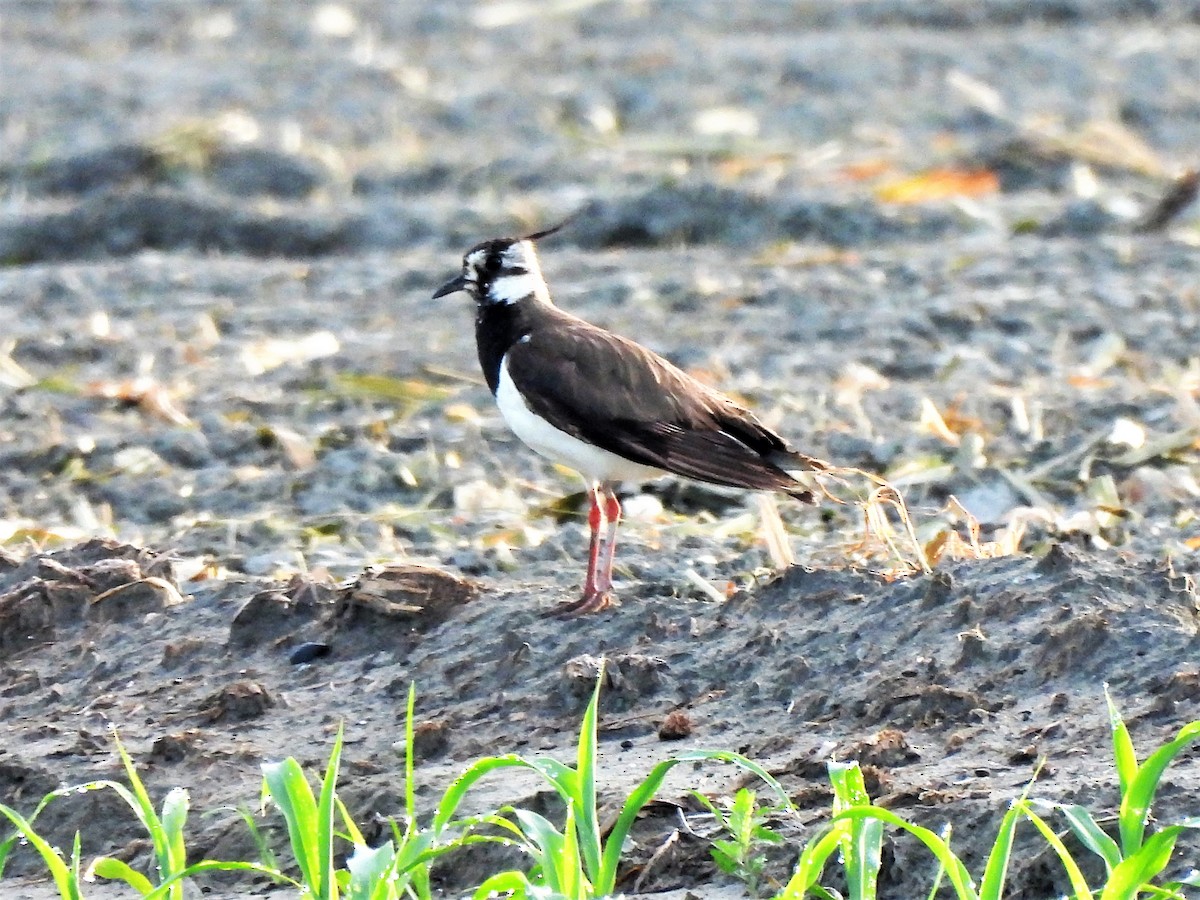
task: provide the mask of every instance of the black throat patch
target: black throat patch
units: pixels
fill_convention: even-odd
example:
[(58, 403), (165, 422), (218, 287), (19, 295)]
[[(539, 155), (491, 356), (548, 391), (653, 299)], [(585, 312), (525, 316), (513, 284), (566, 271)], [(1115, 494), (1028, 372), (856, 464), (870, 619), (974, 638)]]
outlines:
[(529, 309), (536, 301), (505, 304), (483, 303), (477, 306), (475, 325), (477, 351), (481, 367), (490, 390), (494, 396), (499, 386), (501, 362), (511, 346), (532, 330), (535, 311)]

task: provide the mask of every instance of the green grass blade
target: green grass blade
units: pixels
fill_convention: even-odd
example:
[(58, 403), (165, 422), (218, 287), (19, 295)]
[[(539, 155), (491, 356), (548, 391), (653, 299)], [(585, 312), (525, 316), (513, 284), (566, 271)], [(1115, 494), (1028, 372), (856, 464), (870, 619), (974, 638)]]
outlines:
[[(564, 860), (567, 840), (566, 832), (570, 828), (564, 828), (564, 833), (560, 833), (546, 818), (534, 812), (521, 809), (512, 809), (513, 813), (520, 825), (520, 830), (528, 848), (537, 863), (542, 875), (545, 886), (556, 892), (565, 892), (565, 884), (570, 880), (569, 873), (564, 871)], [(567, 820), (569, 826), (574, 824), (573, 814), (569, 803)]]
[(541, 775), (546, 782), (556, 789), (564, 801), (577, 799), (583, 791), (579, 782), (579, 775), (576, 770), (551, 758), (536, 758), (531, 760), (526, 760), (526, 766)]
[(221, 807), (211, 812), (202, 814), (202, 817), (212, 815), (218, 812), (235, 812), (247, 826), (258, 855), (258, 862), (263, 866), (269, 869), (277, 869), (277, 863), (274, 852), (255, 819), (252, 811), (243, 804), (233, 807)]
[[(488, 840), (523, 845), (525, 836), (522, 829), (501, 814), (506, 813), (515, 814), (515, 809), (511, 807), (504, 807), (495, 814), (490, 814), (463, 820), (459, 823), (468, 830), (480, 824), (488, 824), (500, 830), (509, 832), (509, 836), (474, 836), (479, 840)], [(462, 839), (467, 840), (472, 836), (468, 835)]]
[[(1120, 792), (1123, 807), (1131, 785), (1137, 775), (1138, 767), (1135, 750), (1128, 730), (1105, 684), (1104, 691), (1112, 734), (1115, 767), (1118, 775)], [(1123, 816), (1119, 820), (1119, 826), (1123, 855), (1128, 855), (1134, 851), (1140, 843), (1139, 830), (1130, 826), (1134, 823)]]
[[(843, 863), (850, 897), (854, 900), (874, 900), (877, 893), (878, 876), (882, 863), (883, 823), (877, 819), (853, 820), (842, 836)], [(834, 794), (834, 815), (846, 809), (871, 805), (860, 767), (856, 762), (846, 763), (830, 762), (827, 768)]]
[(884, 830), (883, 822), (869, 819), (858, 823), (853, 830), (850, 844), (853, 849), (847, 869), (850, 880), (851, 897), (855, 900), (876, 900), (878, 885), (878, 878), (882, 865), (882, 854)]
[(803, 900), (812, 891), (821, 875), (830, 857), (839, 850), (843, 837), (843, 829), (829, 828), (824, 834), (820, 834), (807, 842), (801, 853), (792, 876), (776, 900)]
[(996, 839), (989, 854), (979, 889), (980, 900), (1001, 900), (1004, 894), (1004, 885), (1011, 856), (1012, 847), (1021, 808), (1014, 804), (1003, 817)]
[(37, 850), (50, 872), (53, 880), (63, 900), (82, 900), (78, 875), (62, 858), (58, 851), (54, 848), (34, 830), (29, 822), (14, 810), (0, 803), (0, 814), (7, 818), (26, 841)]
[[(131, 758), (114, 729), (113, 738), (129, 784), (130, 791), (110, 785), (124, 797), (148, 832), (153, 845), (160, 883), (173, 875), (186, 861), (180, 860), (179, 866), (175, 866), (172, 840), (155, 810), (150, 796), (138, 774)], [(168, 895), (173, 900), (183, 900), (183, 884), (177, 884)], [(182, 834), (178, 840), (182, 846)]]
[(390, 840), (373, 849), (365, 845), (356, 846), (346, 865), (350, 877), (348, 883), (346, 892), (347, 900), (387, 900), (385, 898), (399, 896), (395, 888), (401, 886), (397, 883), (390, 883), (388, 877), (393, 871), (396, 858), (394, 844)]
[[(927, 897), (927, 900), (935, 900), (940, 889), (946, 873), (945, 867), (939, 859), (938, 865), (933, 884)], [(942, 835), (942, 839), (948, 847), (952, 829), (948, 823), (944, 828)]]
[(1181, 887), (1200, 887), (1200, 872), (1193, 868), (1185, 876), (1178, 880), (1169, 883), (1162, 886), (1163, 889), (1168, 892), (1167, 896), (1183, 898), (1181, 900), (1187, 900), (1180, 892)]
[(15, 833), (0, 843), (0, 878), (3, 878), (3, 871), (13, 848), (16, 846), (20, 839), (19, 833)]
[(87, 877), (93, 876), (111, 880), (116, 880), (125, 882), (143, 897), (147, 896), (154, 891), (154, 886), (146, 876), (130, 867), (127, 863), (110, 857), (98, 857), (89, 867), (87, 871)]
[(334, 878), (334, 856), (336, 793), (336, 784), (340, 768), (340, 759), (344, 743), (343, 727), (339, 725), (322, 784), (317, 814), (319, 859), (321, 884), (323, 893), (319, 895), (323, 900), (337, 900), (338, 893), (337, 884)]
[(334, 802), (337, 811), (341, 818), (342, 824), (345, 831), (344, 837), (354, 846), (366, 845), (367, 842), (361, 831), (353, 820), (348, 810), (342, 800), (335, 793)]
[(576, 791), (573, 804), (568, 803), (568, 815), (576, 820), (579, 848), (587, 871), (593, 879), (598, 877), (602, 869), (602, 855), (600, 827), (596, 802), (595, 768), (597, 748), (598, 709), (602, 685), (605, 677), (605, 663), (602, 659), (593, 694), (584, 714), (577, 748)]
[(579, 832), (573, 803), (568, 805), (564, 827), (562, 847), (557, 859), (553, 861), (559, 871), (559, 892), (572, 900), (586, 900), (591, 896), (590, 885), (584, 873), (585, 860), (581, 852), (581, 848), (577, 839)]
[[(113, 739), (127, 777), (134, 801), (129, 804), (150, 833), (151, 838), (155, 840), (155, 851), (160, 860), (166, 851), (164, 835), (162, 833), (158, 817), (148, 793), (136, 770), (131, 758), (114, 730)], [(164, 845), (160, 847), (159, 841), (164, 841)]]
[(431, 897), (429, 861), (446, 850), (432, 851), (438, 836), (432, 831), (421, 830), (418, 822), (415, 797), (415, 718), (416, 686), (415, 681), (410, 681), (406, 705), (405, 734), (404, 779), (406, 823), (404, 832), (401, 836), (393, 821), (393, 828), (397, 838), (397, 855), (393, 864), (397, 879), (397, 888), (402, 884), (407, 888), (407, 896), (424, 900)]
[(516, 754), (508, 754), (503, 756), (485, 757), (471, 764), (451, 785), (443, 795), (434, 816), (433, 829), (435, 834), (441, 834), (451, 823), (466, 793), (481, 779), (491, 773), (500, 769), (517, 767), (535, 771), (554, 788), (565, 801), (571, 800), (579, 792), (576, 783), (577, 775), (574, 770), (552, 759), (528, 760)]
[(476, 782), (491, 773), (500, 769), (516, 767), (527, 767), (526, 760), (515, 753), (502, 756), (484, 757), (475, 761), (453, 781), (440, 800), (433, 820), (433, 829), (436, 834), (442, 833), (454, 818), (463, 799)]
[(834, 793), (834, 805), (837, 810), (858, 806), (870, 805), (870, 800), (858, 762), (840, 763), (832, 760), (826, 767)]
[(904, 830), (922, 842), (945, 868), (947, 876), (959, 900), (979, 900), (972, 880), (966, 867), (950, 848), (947, 841), (929, 829), (909, 823), (891, 811), (877, 806), (860, 806), (843, 811), (833, 818), (833, 823), (857, 819), (874, 818)]
[(414, 749), (415, 729), (414, 720), (415, 712), (416, 690), (415, 682), (411, 680), (407, 700), (405, 726), (405, 810), (407, 819), (411, 823), (416, 823), (415, 785), (414, 780)]
[(492, 836), (465, 837), (451, 845), (444, 847), (437, 847), (432, 833), (426, 830), (408, 834), (397, 847), (394, 866), (397, 876), (409, 877), (423, 883), (428, 879), (428, 863), (449, 851), (452, 847), (468, 845), (472, 843), (509, 843), (508, 841)]
[(3, 872), (12, 849), (17, 845), (21, 838), (19, 832), (14, 832), (11, 836), (0, 842), (0, 878), (3, 878)]
[(1067, 873), (1072, 888), (1074, 900), (1093, 900), (1093, 895), (1077, 864), (1057, 834), (1031, 807), (1029, 801), (1023, 797), (1014, 805), (1037, 829), (1055, 852)]
[[(173, 788), (164, 799), (161, 818), (156, 812), (149, 794), (118, 734), (114, 729), (113, 738), (129, 784), (129, 788), (114, 782), (94, 782), (88, 787), (107, 787), (117, 792), (130, 807), (150, 836), (154, 851), (160, 884), (168, 881), (174, 875), (186, 867), (186, 849), (184, 831), (189, 805), (188, 792), (182, 788)], [(172, 900), (182, 900), (184, 895), (182, 883), (173, 882), (167, 896)]]
[(320, 863), (318, 846), (317, 805), (311, 789), (298, 762), (290, 757), (279, 763), (264, 763), (261, 768), (264, 780), (264, 789), (279, 809), (287, 826), (291, 849), (301, 873), (302, 881), (316, 897), (320, 897)]
[(657, 764), (629, 795), (604, 846), (600, 870), (594, 881), (594, 886), (600, 897), (614, 892), (617, 872), (624, 842), (641, 809), (652, 800), (669, 771), (682, 760), (670, 759)]
[(476, 890), (473, 896), (473, 900), (487, 900), (499, 895), (510, 894), (510, 900), (525, 900), (530, 896), (533, 886), (525, 874), (517, 871), (505, 871), (492, 876), (485, 880)]
[(676, 765), (686, 762), (717, 761), (735, 764), (755, 774), (771, 787), (785, 807), (792, 812), (795, 808), (781, 784), (758, 764), (739, 754), (727, 751), (696, 750), (685, 753), (659, 763), (651, 771), (630, 793), (603, 847), (602, 862), (599, 873), (593, 880), (593, 886), (597, 896), (606, 896), (615, 890), (616, 876), (624, 843), (641, 809), (652, 800), (669, 771)]
[[(95, 790), (112, 790), (125, 802), (151, 839), (160, 876), (160, 881), (166, 879), (185, 864), (185, 850), (182, 839), (182, 820), (178, 824), (179, 836), (174, 840), (168, 833), (154, 809), (152, 802), (127, 752), (114, 733), (114, 740), (130, 783), (129, 787), (117, 782), (106, 780), (97, 780), (59, 789), (44, 796), (26, 822), (29, 826), (49, 803), (58, 798)], [(15, 841), (16, 836), (0, 844), (0, 864)], [(177, 803), (177, 799), (164, 802), (164, 814)], [(171, 897), (180, 896), (181, 886)]]
[(1151, 807), (1164, 771), (1177, 755), (1200, 737), (1200, 720), (1184, 726), (1173, 740), (1157, 749), (1138, 769), (1132, 781), (1123, 787), (1119, 820), (1122, 837), (1122, 847), (1127, 857), (1131, 850), (1141, 846)]
[[(43, 796), (33, 811), (25, 820), (30, 827), (43, 810), (53, 801), (61, 797), (76, 793), (77, 787), (67, 787), (54, 790)], [(4, 868), (9, 854), (21, 839), (21, 835), (19, 831), (0, 843), (0, 877), (2, 877)]]
[(738, 753), (727, 751), (694, 750), (679, 755), (673, 758), (679, 762), (716, 761), (730, 763), (748, 771), (753, 774), (770, 787), (782, 807), (788, 812), (795, 813), (796, 809), (786, 791), (778, 781), (758, 763)]
[(1121, 851), (1118, 843), (1100, 827), (1088, 810), (1081, 806), (1052, 803), (1050, 808), (1059, 810), (1067, 821), (1069, 827), (1084, 846), (1104, 860), (1107, 874), (1111, 873), (1121, 861)]
[(1010, 808), (1003, 818), (986, 865), (979, 893), (982, 900), (1001, 900), (1004, 894), (1004, 886), (1010, 861), (1015, 832), (1020, 816), (1031, 809), (1029, 798), (1029, 794), (1044, 765), (1044, 759), (1038, 763), (1031, 780), (1026, 785), (1018, 799), (1010, 804)]
[(70, 869), (72, 876), (72, 880), (78, 885), (81, 881), (81, 835), (77, 829), (74, 836), (70, 865)]
[(688, 793), (711, 814), (719, 822), (727, 826), (727, 818), (723, 811), (718, 807), (707, 797), (698, 791), (692, 790)]
[(230, 872), (249, 873), (265, 876), (277, 882), (287, 884), (302, 891), (305, 886), (275, 869), (252, 862), (234, 861), (203, 860), (185, 868), (168, 879), (143, 898), (143, 900), (166, 900), (169, 891), (182, 884), (184, 880), (203, 874), (214, 872)]
[[(169, 791), (163, 802), (161, 822), (166, 853), (166, 867), (160, 866), (160, 877), (165, 880), (187, 866), (184, 829), (189, 809), (189, 795), (185, 789), (178, 787)], [(178, 896), (182, 899), (183, 893), (181, 884)]]
[(1122, 861), (1114, 870), (1101, 894), (1101, 900), (1134, 900), (1145, 885), (1161, 873), (1169, 863), (1178, 837), (1186, 828), (1181, 825), (1172, 825), (1150, 836), (1136, 852)]

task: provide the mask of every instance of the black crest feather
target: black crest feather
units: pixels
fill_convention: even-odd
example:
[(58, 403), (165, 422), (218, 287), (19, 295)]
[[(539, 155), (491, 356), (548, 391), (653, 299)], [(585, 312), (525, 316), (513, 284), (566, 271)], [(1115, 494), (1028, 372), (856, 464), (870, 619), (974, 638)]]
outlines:
[(556, 224), (550, 227), (528, 235), (521, 239), (535, 242), (552, 235), (556, 233), (568, 225), (576, 219), (580, 213), (578, 211), (571, 214)]

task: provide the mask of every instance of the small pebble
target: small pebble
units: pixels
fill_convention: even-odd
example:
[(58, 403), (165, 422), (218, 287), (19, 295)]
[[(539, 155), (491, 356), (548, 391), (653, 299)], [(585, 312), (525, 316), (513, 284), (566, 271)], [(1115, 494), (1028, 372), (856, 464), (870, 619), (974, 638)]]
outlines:
[(289, 655), (289, 662), (294, 665), (301, 665), (329, 655), (332, 649), (329, 644), (322, 642), (306, 642), (292, 649)]

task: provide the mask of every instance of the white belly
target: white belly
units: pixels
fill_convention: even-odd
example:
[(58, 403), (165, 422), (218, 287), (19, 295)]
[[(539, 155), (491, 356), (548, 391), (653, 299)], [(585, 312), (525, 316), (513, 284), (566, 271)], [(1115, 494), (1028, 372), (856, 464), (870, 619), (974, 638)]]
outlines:
[(510, 428), (523, 442), (540, 455), (577, 471), (590, 481), (642, 480), (662, 476), (662, 470), (631, 461), (573, 436), (556, 428), (528, 408), (509, 376), (506, 357), (501, 361), (499, 382), (496, 394), (496, 401), (503, 417)]

